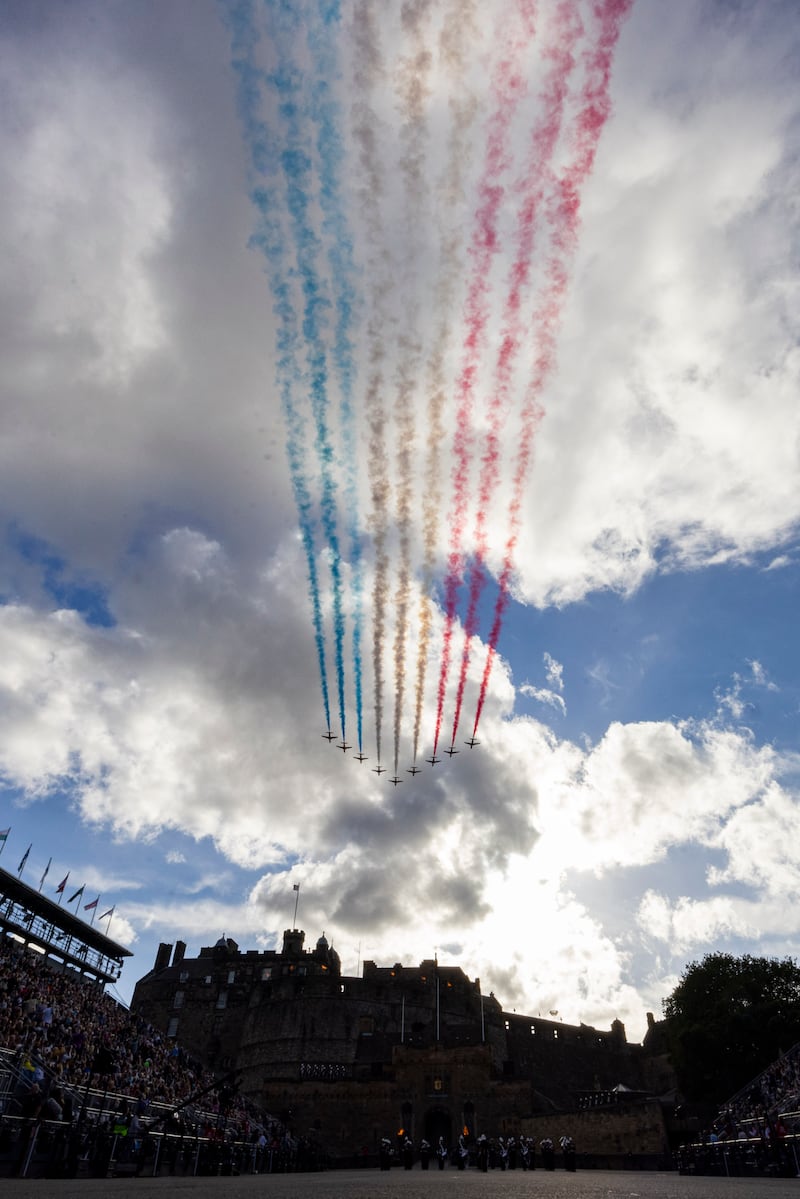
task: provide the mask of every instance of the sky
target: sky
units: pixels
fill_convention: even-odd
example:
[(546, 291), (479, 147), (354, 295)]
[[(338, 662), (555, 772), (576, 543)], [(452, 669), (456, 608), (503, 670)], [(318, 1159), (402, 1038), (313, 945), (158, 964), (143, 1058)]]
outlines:
[(797, 270), (800, 23), (793, 3), (734, 0), (455, 0), (270, 2), (7, 0), (0, 14), (0, 513), (0, 828), (10, 828), (0, 864), (38, 887), (52, 898), (62, 877), (113, 913), (109, 934), (132, 951), (117, 989), (126, 1001), (163, 941), (186, 940), (190, 956), (225, 933), (245, 948), (276, 948), (295, 917), (310, 944), (324, 931), (351, 975), (367, 960), (458, 964), (509, 1009), (606, 1027), (618, 1017), (637, 1041), (688, 963), (711, 951), (794, 956), (800, 923), (800, 714)]

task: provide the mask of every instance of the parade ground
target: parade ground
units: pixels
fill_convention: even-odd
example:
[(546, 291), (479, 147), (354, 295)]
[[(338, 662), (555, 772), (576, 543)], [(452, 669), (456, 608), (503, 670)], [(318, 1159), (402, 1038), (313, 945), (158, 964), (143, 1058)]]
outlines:
[(121, 1198), (134, 1192), (139, 1199), (239, 1199), (361, 1199), (425, 1199), (431, 1196), (468, 1196), (472, 1199), (587, 1199), (755, 1199), (779, 1199), (800, 1194), (800, 1179), (692, 1177), (669, 1173), (603, 1172), (549, 1173), (542, 1171), (527, 1172), (429, 1171), (395, 1169), (389, 1172), (355, 1170), (308, 1174), (249, 1176), (234, 1178), (139, 1178), (92, 1180), (2, 1179), (3, 1196), (23, 1195), (33, 1199), (101, 1199), (119, 1193)]

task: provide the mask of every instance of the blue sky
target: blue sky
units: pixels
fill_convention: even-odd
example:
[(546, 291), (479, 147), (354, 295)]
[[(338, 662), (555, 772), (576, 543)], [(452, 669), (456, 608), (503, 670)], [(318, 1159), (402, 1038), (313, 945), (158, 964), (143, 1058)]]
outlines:
[[(606, 13), (621, 15), (625, 4), (430, 2), (406, 11), (358, 0), (327, 8), (305, 0), (279, 20), (275, 4), (76, 2), (67, 7), (18, 1), (0, 14), (0, 238), (5, 268), (0, 285), (0, 512), (0, 826), (13, 829), (0, 862), (13, 871), (30, 843), (25, 881), (55, 887), (63, 875), (116, 911), (110, 932), (133, 951), (119, 986), (127, 997), (162, 941), (187, 940), (190, 954), (226, 933), (247, 947), (272, 946), (290, 922), (299, 883), (299, 920), (312, 940), (324, 930), (351, 972), (365, 959), (416, 962), (438, 947), (512, 1007), (606, 1026), (618, 1016), (637, 1040), (688, 962), (711, 950), (793, 955), (798, 937), (798, 644), (797, 163), (797, 18), (792, 4), (636, 0), (615, 34), (605, 123), (595, 143), (580, 120)], [(411, 778), (418, 646), (428, 644), (417, 761), (429, 755), (437, 723), (437, 679), (448, 628), (447, 578), (454, 547), (493, 576), (480, 602), (456, 744), (470, 734), (516, 501), (520, 504), (509, 596), (474, 747)], [(340, 734), (340, 687), (348, 742), (361, 730), (366, 764), (325, 743), (320, 641), (333, 728)], [(448, 746), (457, 684), (450, 673), (437, 752)], [(453, 622), (452, 671), (458, 671), (465, 588)], [(397, 766), (402, 787), (372, 773), (380, 741), (382, 765)], [(525, 199), (535, 197), (533, 250), (525, 250)], [(506, 391), (499, 363), (506, 334), (514, 354)], [(510, 281), (528, 268), (517, 319)]]

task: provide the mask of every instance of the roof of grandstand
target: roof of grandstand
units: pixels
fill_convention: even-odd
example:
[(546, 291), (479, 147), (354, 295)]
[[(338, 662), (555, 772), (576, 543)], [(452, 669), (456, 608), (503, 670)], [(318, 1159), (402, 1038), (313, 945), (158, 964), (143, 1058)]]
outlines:
[(91, 925), (0, 867), (0, 930), (21, 939), (31, 946), (61, 959), (71, 966), (105, 981), (114, 981), (119, 975), (123, 959), (133, 955), (130, 951), (107, 936), (98, 928)]

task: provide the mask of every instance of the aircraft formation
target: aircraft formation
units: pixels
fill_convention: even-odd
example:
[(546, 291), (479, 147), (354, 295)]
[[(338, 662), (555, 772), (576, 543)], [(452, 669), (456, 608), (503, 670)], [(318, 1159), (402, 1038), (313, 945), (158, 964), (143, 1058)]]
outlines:
[(538, 511), (529, 502), (539, 433), (558, 360), (560, 326), (580, 239), (581, 201), (609, 113), (614, 46), (634, 0), (559, 0), (558, 4), (466, 5), (487, 12), (478, 39), (461, 3), (439, 0), (404, 7), (399, 26), (391, 5), (356, 5), (357, 25), (339, 16), (340, 5), (220, 0), (227, 29), (255, 223), (251, 244), (261, 255), (275, 319), (274, 378), (285, 430), (287, 468), (296, 508), (326, 741), (366, 762), (365, 746), (393, 786), (400, 785), (400, 755), (408, 745), (412, 773), (460, 752), (459, 730), (469, 726), (474, 749), (507, 614), (517, 592), (524, 525)]
[[(336, 734), (330, 728), (320, 736), (330, 743), (335, 742)], [(405, 771), (413, 776), (423, 772), (421, 767), (415, 762)], [(352, 756), (357, 762), (362, 763), (368, 760), (368, 756), (360, 750)], [(451, 758), (460, 751), (452, 744), (442, 751)], [(464, 742), (471, 749), (481, 744), (473, 735)], [(345, 753), (353, 748), (344, 739), (335, 747), (340, 749)], [(371, 770), (379, 776), (388, 772), (387, 767), (380, 766), (380, 760), (377, 766)], [(396, 774), (387, 780), (395, 786), (399, 785), (404, 781)], [(442, 761), (433, 753), (426, 761), (432, 766)]]

